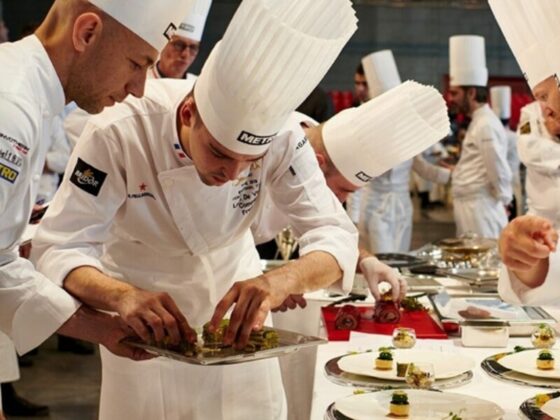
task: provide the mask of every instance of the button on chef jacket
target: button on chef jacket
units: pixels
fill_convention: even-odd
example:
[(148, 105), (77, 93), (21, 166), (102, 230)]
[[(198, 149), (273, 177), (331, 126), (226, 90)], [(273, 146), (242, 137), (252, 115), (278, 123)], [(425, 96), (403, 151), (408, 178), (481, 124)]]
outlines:
[(46, 155), (49, 148), (52, 119), (64, 110), (65, 98), (62, 86), (48, 55), (37, 37), (32, 35), (18, 42), (1, 44), (0, 49), (0, 211), (2, 215), (0, 219), (0, 329), (11, 337), (19, 352), (23, 353), (37, 346), (58, 329), (79, 308), (79, 303), (58, 286), (36, 271), (30, 262), (18, 257), (17, 250), (20, 238), (27, 224), (35, 198)]
[[(72, 155), (65, 178), (35, 237), (34, 246), (39, 268), (60, 285), (71, 270), (79, 266), (92, 266), (141, 288), (169, 293), (192, 326), (201, 326), (210, 319), (216, 305), (233, 283), (259, 275), (261, 270), (250, 227), (263, 204), (263, 190), (267, 191), (277, 207), (290, 216), (288, 221), (300, 234), (301, 254), (322, 250), (334, 256), (345, 274), (339, 288), (351, 289), (358, 254), (356, 229), (328, 188), (311, 147), (296, 147), (305, 137), (298, 123), (289, 122), (280, 131), (263, 158), (256, 162), (235, 181), (219, 186), (208, 186), (202, 183), (192, 162), (181, 148), (176, 128), (177, 108), (194, 85), (190, 81), (163, 79), (148, 81), (144, 99), (130, 98), (90, 120)], [(137, 419), (282, 419), (285, 406), (277, 360), (248, 363), (244, 365), (207, 368), (187, 365), (160, 358), (140, 363), (132, 363), (102, 351), (103, 381), (101, 393), (100, 418), (109, 420), (127, 417)], [(208, 389), (221, 390), (218, 397)]]

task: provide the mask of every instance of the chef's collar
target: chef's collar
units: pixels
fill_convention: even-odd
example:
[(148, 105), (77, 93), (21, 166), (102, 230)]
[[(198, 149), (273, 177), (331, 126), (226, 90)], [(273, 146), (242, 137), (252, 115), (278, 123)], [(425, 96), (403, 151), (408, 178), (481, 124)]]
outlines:
[(40, 66), (42, 70), (39, 74), (41, 78), (41, 87), (43, 90), (46, 103), (48, 107), (47, 111), (51, 117), (61, 114), (63, 112), (66, 102), (64, 90), (59, 77), (53, 64), (46, 50), (38, 37), (34, 35), (30, 35), (21, 41), (26, 46), (28, 51), (35, 55), (39, 61)]
[(474, 111), (473, 110), (472, 116), (474, 119), (475, 115), (482, 114), (487, 112), (491, 112), (493, 115), (494, 113), (491, 109), (488, 103), (486, 103), (480, 107)]

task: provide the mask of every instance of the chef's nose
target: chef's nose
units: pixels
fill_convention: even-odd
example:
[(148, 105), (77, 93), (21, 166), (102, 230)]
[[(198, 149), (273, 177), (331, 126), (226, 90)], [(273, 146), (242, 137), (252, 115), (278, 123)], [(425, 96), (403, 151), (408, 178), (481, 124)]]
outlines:
[(134, 76), (130, 80), (126, 87), (127, 93), (139, 98), (143, 96), (146, 82), (147, 74), (147, 70), (145, 71), (141, 71), (135, 72)]

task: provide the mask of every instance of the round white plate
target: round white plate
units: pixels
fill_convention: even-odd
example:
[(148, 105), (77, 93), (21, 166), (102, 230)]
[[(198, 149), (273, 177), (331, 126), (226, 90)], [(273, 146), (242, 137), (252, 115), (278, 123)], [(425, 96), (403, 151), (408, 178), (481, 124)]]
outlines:
[[(457, 414), (464, 420), (500, 420), (504, 415), (504, 411), (494, 403), (473, 397), (459, 394), (420, 390), (406, 389), (410, 406), (410, 416), (406, 419), (415, 420), (440, 420), (447, 417), (450, 412)], [(370, 393), (354, 395), (340, 399), (335, 402), (335, 409), (345, 416), (355, 420), (375, 420), (393, 418), (388, 415), (390, 402), (393, 391), (389, 390)]]
[(505, 356), (496, 361), (501, 365), (513, 371), (536, 377), (554, 379), (560, 379), (560, 350), (550, 350), (555, 359), (555, 368), (551, 370), (541, 370), (536, 367), (536, 360), (540, 350), (536, 349), (534, 350), (528, 350), (522, 351)]
[(554, 419), (560, 418), (560, 398), (554, 398), (545, 403), (540, 409), (541, 411), (549, 416)]
[(393, 370), (379, 370), (375, 368), (375, 360), (378, 356), (379, 352), (369, 352), (345, 356), (338, 361), (339, 368), (348, 373), (373, 377), (387, 380), (404, 381), (405, 377), (398, 377), (396, 369), (397, 363), (429, 363), (433, 364), (436, 379), (442, 379), (454, 377), (471, 370), (475, 367), (475, 362), (471, 359), (465, 356), (455, 353), (430, 350), (402, 349), (393, 350)]

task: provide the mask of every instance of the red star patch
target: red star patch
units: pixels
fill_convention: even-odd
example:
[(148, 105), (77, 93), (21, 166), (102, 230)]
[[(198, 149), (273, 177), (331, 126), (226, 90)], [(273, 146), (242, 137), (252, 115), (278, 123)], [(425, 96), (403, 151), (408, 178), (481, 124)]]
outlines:
[(146, 191), (147, 185), (144, 183), (142, 183), (139, 187), (141, 192), (142, 192)]

